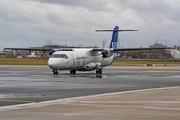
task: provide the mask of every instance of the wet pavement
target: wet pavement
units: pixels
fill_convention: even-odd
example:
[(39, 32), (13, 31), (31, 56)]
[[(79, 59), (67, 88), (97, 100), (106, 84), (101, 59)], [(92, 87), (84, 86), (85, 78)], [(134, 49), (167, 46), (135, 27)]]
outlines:
[(96, 76), (94, 71), (90, 72), (77, 72), (77, 75), (69, 75), (69, 71), (63, 71), (58, 75), (53, 75), (50, 69), (45, 66), (0, 66), (0, 119), (5, 120), (32, 120), (38, 119), (47, 120), (51, 119), (56, 120), (76, 120), (90, 120), (94, 119), (103, 120), (109, 119), (120, 120), (150, 120), (154, 119), (161, 120), (167, 119), (174, 120), (179, 120), (180, 116), (180, 93), (179, 95), (180, 87), (180, 66), (158, 66), (154, 67), (134, 66), (107, 67), (103, 72), (103, 76)]
[(96, 76), (95, 71), (89, 72), (77, 72), (77, 75), (70, 75), (68, 71), (60, 71), (60, 75), (53, 75), (51, 69), (45, 66), (0, 66), (0, 106), (3, 106), (19, 104), (32, 103), (44, 101), (75, 97), (107, 93), (127, 91), (136, 90), (167, 87), (180, 86), (180, 66), (172, 66), (150, 67), (141, 66), (123, 67), (125, 66), (117, 67), (108, 67), (103, 70), (103, 76)]

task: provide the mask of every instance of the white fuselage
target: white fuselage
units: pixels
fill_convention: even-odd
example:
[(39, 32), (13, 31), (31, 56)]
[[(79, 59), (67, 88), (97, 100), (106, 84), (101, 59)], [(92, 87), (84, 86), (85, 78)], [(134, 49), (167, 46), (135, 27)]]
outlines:
[(93, 51), (90, 49), (75, 49), (72, 51), (58, 51), (52, 54), (48, 61), (48, 64), (51, 69), (56, 70), (73, 70), (86, 71), (90, 71), (96, 69), (98, 67), (104, 67), (110, 65), (113, 61), (113, 55), (110, 56), (106, 58), (103, 58), (101, 52), (97, 51)]

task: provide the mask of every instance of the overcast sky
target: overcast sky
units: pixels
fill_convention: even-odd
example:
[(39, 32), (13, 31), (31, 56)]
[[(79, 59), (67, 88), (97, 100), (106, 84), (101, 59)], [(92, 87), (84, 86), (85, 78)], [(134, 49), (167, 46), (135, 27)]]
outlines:
[(155, 43), (157, 38), (159, 44), (160, 43), (168, 46), (179, 45), (180, 47), (180, 0), (0, 0), (0, 50), (6, 47), (24, 47), (41, 46), (47, 44), (75, 45), (92, 46), (96, 45), (100, 47), (102, 46), (102, 41), (107, 40), (106, 44), (108, 45), (111, 38), (111, 33), (96, 33), (95, 30), (98, 29), (113, 29), (116, 24), (121, 29), (138, 29), (138, 32), (122, 32), (119, 34), (120, 38), (120, 47), (147, 47)]

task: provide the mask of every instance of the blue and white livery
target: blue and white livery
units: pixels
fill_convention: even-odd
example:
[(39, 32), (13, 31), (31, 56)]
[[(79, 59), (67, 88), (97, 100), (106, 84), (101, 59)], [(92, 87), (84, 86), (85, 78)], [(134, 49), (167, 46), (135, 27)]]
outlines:
[(108, 66), (112, 64), (115, 59), (117, 59), (118, 56), (117, 51), (123, 51), (138, 50), (142, 50), (161, 49), (168, 49), (166, 48), (117, 48), (118, 36), (118, 32), (127, 31), (138, 31), (136, 30), (119, 30), (119, 26), (115, 26), (113, 30), (96, 30), (96, 32), (107, 32), (112, 31), (112, 38), (110, 43), (109, 48), (102, 48), (81, 49), (61, 49), (61, 51), (57, 51), (52, 54), (48, 61), (48, 65), (53, 71), (54, 75), (57, 75), (59, 70), (70, 70), (70, 74), (76, 74), (76, 71), (89, 71), (96, 70), (96, 74), (101, 75), (102, 73), (102, 68)]
[[(121, 30), (120, 31), (118, 26), (114, 26), (116, 27), (112, 30), (96, 30), (97, 32), (104, 31), (112, 31), (112, 38), (108, 49), (99, 49), (95, 48), (87, 49), (70, 49), (67, 51), (57, 51), (52, 54), (48, 61), (48, 66), (52, 69), (54, 74), (56, 75), (58, 74), (58, 70), (70, 70), (71, 75), (72, 74), (76, 74), (76, 71), (89, 71), (96, 70), (96, 74), (102, 74), (102, 67), (105, 67), (111, 65), (113, 62), (118, 56), (118, 54), (113, 50), (117, 48), (118, 36), (118, 32), (122, 31), (122, 30)], [(127, 30), (128, 31), (137, 31), (135, 30)], [(127, 31), (125, 30), (123, 30), (124, 31)]]

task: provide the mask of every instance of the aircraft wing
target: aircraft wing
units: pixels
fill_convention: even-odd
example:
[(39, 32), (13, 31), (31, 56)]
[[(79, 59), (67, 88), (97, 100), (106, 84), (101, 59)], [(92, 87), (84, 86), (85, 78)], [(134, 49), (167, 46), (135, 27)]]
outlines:
[(21, 50), (34, 51), (49, 51), (53, 49), (48, 48), (4, 48), (4, 50)]
[(51, 50), (60, 51), (71, 51), (74, 49), (70, 48), (58, 48), (54, 49), (50, 48), (4, 48), (4, 50), (21, 50), (34, 51), (53, 51)]
[[(159, 48), (110, 48), (110, 50), (115, 51), (126, 51), (141, 50), (150, 50), (165, 49), (171, 49), (171, 47), (163, 47), (161, 48), (157, 47)], [(4, 48), (4, 50), (20, 50), (35, 51), (45, 51), (43, 52), (48, 51), (52, 51), (53, 49), (51, 48)], [(61, 48), (57, 49), (54, 49), (55, 51), (73, 51), (73, 49), (71, 48)], [(92, 51), (102, 51), (105, 49), (101, 48), (93, 48)]]
[[(114, 48), (109, 50), (116, 51), (127, 51), (140, 50), (151, 50), (164, 49), (171, 49), (171, 47), (161, 47), (163, 48), (157, 47), (159, 48)], [(97, 48), (91, 50), (94, 51), (102, 51), (105, 49), (101, 48), (99, 49)]]
[(156, 48), (114, 48), (113, 51), (126, 51), (139, 50), (153, 50), (162, 49), (160, 50), (165, 49), (171, 49), (171, 47), (166, 47), (158, 48), (160, 47)]

